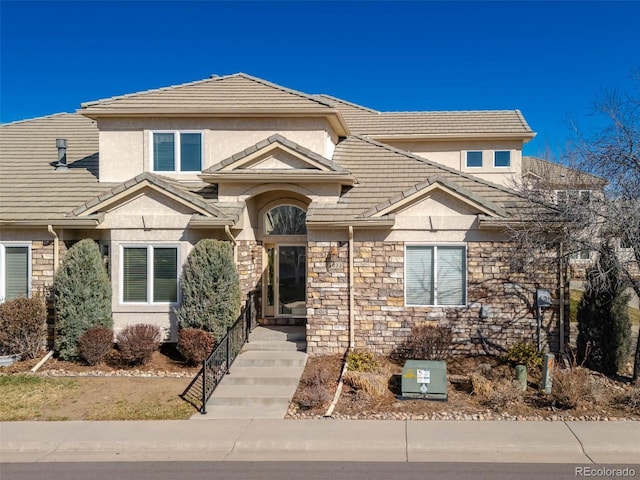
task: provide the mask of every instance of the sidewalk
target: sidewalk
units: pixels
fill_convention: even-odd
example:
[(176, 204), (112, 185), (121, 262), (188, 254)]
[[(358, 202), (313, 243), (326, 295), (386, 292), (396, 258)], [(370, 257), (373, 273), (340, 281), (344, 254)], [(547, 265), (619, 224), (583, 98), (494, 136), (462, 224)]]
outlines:
[(109, 422), (0, 422), (0, 458), (2, 462), (123, 461), (181, 461), (190, 460), (213, 461), (342, 461), (552, 463), (595, 463), (640, 464), (640, 422), (506, 422), (496, 421), (470, 422), (440, 421), (359, 421), (324, 419), (320, 420), (240, 420)]

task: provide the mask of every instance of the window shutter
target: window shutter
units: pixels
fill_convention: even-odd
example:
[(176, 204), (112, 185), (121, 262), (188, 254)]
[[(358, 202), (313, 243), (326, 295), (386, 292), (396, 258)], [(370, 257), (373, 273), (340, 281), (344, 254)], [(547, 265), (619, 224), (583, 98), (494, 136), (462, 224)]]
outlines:
[(123, 248), (123, 302), (147, 302), (147, 248)]
[(153, 284), (154, 295), (153, 302), (177, 302), (177, 248), (154, 248), (154, 273)]
[(465, 261), (464, 248), (460, 247), (439, 247), (437, 249), (437, 305), (461, 305), (465, 304)]
[(154, 171), (175, 171), (175, 152), (174, 133), (153, 133), (153, 167)]
[(202, 150), (201, 143), (201, 133), (180, 133), (180, 171), (201, 171), (202, 168), (201, 163), (201, 154)]
[(28, 288), (29, 282), (28, 273), (29, 247), (5, 247), (5, 298), (8, 300), (22, 296), (28, 296), (29, 293)]
[(407, 246), (406, 251), (406, 301), (407, 305), (434, 305), (433, 274), (433, 247), (417, 246)]

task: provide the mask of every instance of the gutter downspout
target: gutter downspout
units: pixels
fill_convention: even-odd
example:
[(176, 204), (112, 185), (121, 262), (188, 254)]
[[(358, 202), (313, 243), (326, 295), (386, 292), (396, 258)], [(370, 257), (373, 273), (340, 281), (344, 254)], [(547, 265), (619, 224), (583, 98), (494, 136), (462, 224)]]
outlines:
[(225, 225), (225, 233), (232, 243), (233, 245), (233, 250), (234, 264), (238, 265), (237, 264), (237, 242), (233, 235), (232, 234), (228, 225)]
[[(349, 325), (349, 345), (347, 353), (353, 351), (355, 343), (354, 296), (353, 287), (354, 283), (353, 266), (354, 262), (353, 261), (354, 250), (353, 245), (353, 225), (348, 226), (349, 254)], [(344, 376), (347, 370), (347, 366), (346, 355), (340, 376), (337, 388), (332, 402), (323, 417), (331, 417), (339, 399), (343, 388), (344, 380)]]
[(59, 265), (59, 238), (57, 234), (53, 229), (52, 225), (48, 225), (47, 228), (48, 232), (53, 236), (54, 242), (54, 258), (53, 273), (55, 278)]

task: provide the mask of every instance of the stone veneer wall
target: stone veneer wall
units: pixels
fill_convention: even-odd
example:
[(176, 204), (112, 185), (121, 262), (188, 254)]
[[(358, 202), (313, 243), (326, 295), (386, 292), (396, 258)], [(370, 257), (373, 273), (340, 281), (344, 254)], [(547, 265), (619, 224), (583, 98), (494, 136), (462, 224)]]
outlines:
[(236, 244), (237, 252), (237, 265), (243, 302), (249, 292), (254, 291), (258, 292), (256, 304), (258, 311), (258, 318), (261, 314), (261, 301), (262, 278), (262, 266), (263, 250), (261, 242), (241, 240)]
[[(536, 323), (534, 302), (536, 288), (548, 288), (556, 299), (556, 275), (552, 272), (541, 275), (511, 273), (509, 266), (509, 244), (502, 242), (471, 242), (467, 244), (467, 307), (404, 307), (404, 242), (355, 242), (354, 249), (355, 348), (367, 348), (386, 355), (403, 343), (414, 324), (426, 322), (451, 328), (454, 336), (453, 353), (498, 353), (496, 346), (507, 347), (521, 340), (536, 341)], [(313, 355), (345, 352), (348, 347), (349, 334), (348, 245), (340, 246), (335, 242), (309, 242), (308, 265), (309, 284), (308, 297), (308, 352)], [(543, 347), (558, 351), (557, 308), (545, 310), (543, 317), (542, 338)], [(326, 260), (332, 247), (337, 248), (338, 268), (327, 269)], [(490, 308), (489, 318), (479, 318), (482, 305)]]

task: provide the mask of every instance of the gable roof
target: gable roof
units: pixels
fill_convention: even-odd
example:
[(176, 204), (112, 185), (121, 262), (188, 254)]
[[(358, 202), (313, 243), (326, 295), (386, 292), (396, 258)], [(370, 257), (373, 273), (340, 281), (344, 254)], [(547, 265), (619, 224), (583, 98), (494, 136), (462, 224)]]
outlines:
[(609, 182), (605, 179), (574, 168), (569, 168), (557, 163), (530, 156), (523, 156), (522, 163), (522, 175), (532, 175), (539, 179), (543, 182), (545, 187), (563, 190), (573, 189), (577, 190), (581, 189), (590, 190), (603, 189)]
[(352, 136), (337, 145), (333, 160), (351, 172), (358, 180), (358, 184), (344, 192), (336, 204), (312, 206), (308, 218), (311, 223), (341, 222), (359, 218), (364, 220), (387, 208), (433, 183), (437, 183), (466, 199), (468, 203), (475, 204), (500, 218), (519, 218), (529, 207), (529, 202), (509, 189), (458, 171), (421, 157), (362, 136)]
[[(98, 132), (94, 121), (77, 114), (62, 113), (54, 115), (0, 125), (0, 223), (4, 225), (23, 224), (34, 222), (58, 224), (65, 221), (65, 215), (79, 204), (98, 194), (113, 188), (115, 184), (98, 182)], [(68, 139), (67, 154), (68, 170), (63, 172), (54, 170), (58, 157), (56, 142), (58, 138)]]
[(515, 138), (532, 139), (535, 135), (519, 110), (451, 111), (381, 112), (326, 95), (317, 95), (318, 98), (325, 101), (341, 112), (352, 134), (370, 136), (378, 140), (385, 140), (409, 138), (426, 138), (440, 139), (464, 137), (499, 138)]

